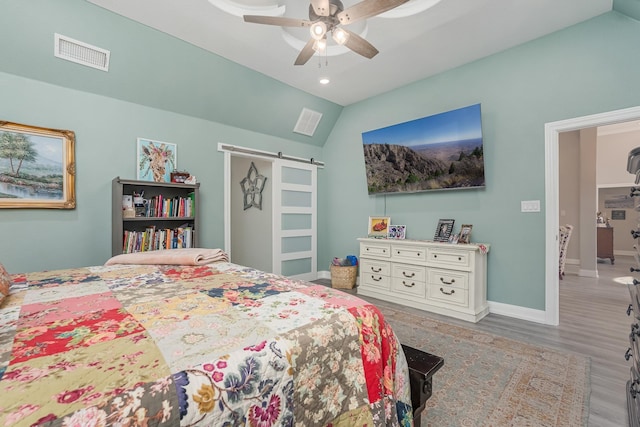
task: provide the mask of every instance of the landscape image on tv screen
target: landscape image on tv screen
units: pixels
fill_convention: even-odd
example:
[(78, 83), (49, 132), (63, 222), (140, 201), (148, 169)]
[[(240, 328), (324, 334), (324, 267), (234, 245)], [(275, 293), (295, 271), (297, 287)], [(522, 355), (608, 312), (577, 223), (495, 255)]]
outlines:
[(403, 192), (415, 192), (435, 190), (476, 188), (485, 186), (483, 146), (480, 103), (470, 106), (362, 133), (367, 182), (369, 195)]

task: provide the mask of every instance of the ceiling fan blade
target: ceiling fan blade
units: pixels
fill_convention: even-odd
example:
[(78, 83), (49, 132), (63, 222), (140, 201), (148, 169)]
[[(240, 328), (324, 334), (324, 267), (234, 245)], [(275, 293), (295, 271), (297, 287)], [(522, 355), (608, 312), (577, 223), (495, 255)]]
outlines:
[(265, 16), (255, 15), (244, 15), (243, 17), (245, 22), (261, 24), (272, 25), (287, 27), (310, 27), (312, 23), (311, 21), (300, 19), (284, 17)]
[(352, 6), (337, 14), (337, 16), (341, 24), (346, 25), (383, 13), (407, 2), (409, 0), (364, 0)]
[(311, 4), (316, 15), (321, 16), (329, 16), (330, 14), (330, 1), (328, 0), (311, 0)]
[(370, 59), (380, 52), (374, 46), (363, 38), (355, 33), (347, 30), (343, 28), (340, 29), (347, 33), (349, 37), (348, 38), (344, 45), (351, 50), (365, 57)]
[(313, 46), (315, 41), (312, 37), (307, 43), (301, 51), (295, 61), (294, 65), (303, 65), (312, 57), (315, 52), (313, 48)]

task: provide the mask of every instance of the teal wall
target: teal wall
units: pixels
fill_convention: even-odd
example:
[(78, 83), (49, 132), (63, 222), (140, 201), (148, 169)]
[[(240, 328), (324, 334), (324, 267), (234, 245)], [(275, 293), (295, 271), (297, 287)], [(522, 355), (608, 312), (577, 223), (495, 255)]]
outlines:
[[(84, 0), (51, 1), (47, 0), (2, 0), (0, 12), (0, 71), (50, 83), (183, 114), (312, 145), (322, 146), (341, 111), (341, 106), (308, 94), (180, 40), (106, 10)], [(111, 51), (109, 72), (103, 72), (54, 57), (54, 32)], [(303, 106), (322, 113), (322, 118), (313, 137), (292, 133)]]
[[(460, 224), (473, 224), (472, 241), (492, 244), (488, 260), (488, 300), (544, 310), (545, 294), (545, 175), (544, 124), (549, 122), (635, 106), (640, 102), (640, 23), (616, 12), (611, 12), (551, 35), (345, 108), (323, 149), (322, 158), (327, 165), (320, 181), (321, 230), (331, 230), (329, 236), (320, 240), (320, 268), (333, 257), (358, 253), (357, 238), (366, 235), (368, 215), (389, 215), (393, 223), (407, 225), (407, 238), (432, 239), (439, 218), (455, 218), (458, 230)], [(486, 189), (431, 192), (406, 195), (368, 196), (366, 184), (361, 136), (362, 132), (414, 119), (481, 102), (486, 174)], [(541, 213), (520, 213), (520, 200), (541, 200)]]
[(275, 151), (286, 149), (287, 154), (307, 158), (320, 158), (320, 148), (213, 122), (80, 91), (73, 90), (0, 72), (0, 92), (3, 100), (0, 104), (0, 117), (6, 120), (51, 128), (74, 130), (76, 135), (76, 186), (77, 208), (73, 210), (41, 209), (0, 209), (0, 260), (11, 273), (103, 264), (111, 255), (111, 180), (117, 176), (129, 179), (136, 179), (136, 138), (141, 137), (176, 143), (178, 167), (195, 175), (201, 183), (200, 196), (200, 241), (203, 247), (223, 247), (223, 154), (217, 151), (217, 142), (253, 147), (260, 150)]

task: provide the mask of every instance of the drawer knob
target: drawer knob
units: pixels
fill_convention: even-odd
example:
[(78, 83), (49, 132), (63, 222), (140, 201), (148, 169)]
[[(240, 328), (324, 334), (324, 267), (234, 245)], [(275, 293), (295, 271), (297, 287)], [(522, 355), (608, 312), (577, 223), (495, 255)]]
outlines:
[(451, 279), (450, 281), (445, 281), (443, 277), (440, 277), (440, 281), (444, 284), (449, 285), (451, 285), (455, 283), (455, 279)]
[(382, 252), (385, 253), (386, 253), (386, 249), (383, 249)]
[(405, 287), (411, 287), (415, 286), (415, 283), (413, 282), (410, 284), (408, 284), (404, 281), (402, 282)]
[(398, 250), (397, 253), (398, 255), (402, 252)]
[(382, 268), (377, 268), (376, 270), (376, 268), (372, 266), (371, 269), (373, 272), (377, 273), (381, 272)]
[(372, 279), (375, 281), (381, 281), (382, 279), (382, 278), (380, 275), (377, 279), (375, 276), (372, 276)]
[(462, 261), (462, 257), (458, 257), (458, 260), (461, 261)]
[(420, 253), (418, 251), (417, 256), (420, 256)]
[(440, 290), (443, 294), (448, 295), (453, 295), (455, 292), (456, 291), (452, 289), (450, 292), (443, 291), (445, 290), (441, 287)]
[(413, 278), (415, 276), (415, 272), (410, 273), (412, 274), (407, 274), (407, 273), (403, 271), (402, 273), (404, 277), (411, 278)]
[(434, 254), (433, 257), (436, 258), (437, 258), (437, 254)]

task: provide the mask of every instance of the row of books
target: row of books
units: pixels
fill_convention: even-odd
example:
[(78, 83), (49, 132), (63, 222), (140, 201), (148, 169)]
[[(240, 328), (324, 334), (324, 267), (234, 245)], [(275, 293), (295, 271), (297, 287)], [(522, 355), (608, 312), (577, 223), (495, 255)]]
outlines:
[(124, 234), (123, 253), (129, 253), (167, 249), (188, 248), (193, 247), (194, 237), (194, 231), (192, 225), (185, 224), (174, 229), (158, 229), (154, 226), (149, 226), (143, 231), (135, 231), (125, 230)]
[(195, 195), (192, 191), (187, 197), (180, 197), (166, 198), (162, 195), (155, 196), (148, 200), (145, 206), (144, 215), (146, 217), (190, 217), (194, 216), (195, 210)]

